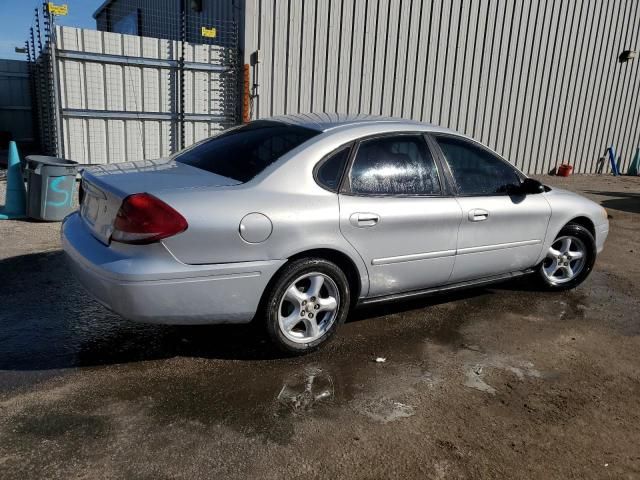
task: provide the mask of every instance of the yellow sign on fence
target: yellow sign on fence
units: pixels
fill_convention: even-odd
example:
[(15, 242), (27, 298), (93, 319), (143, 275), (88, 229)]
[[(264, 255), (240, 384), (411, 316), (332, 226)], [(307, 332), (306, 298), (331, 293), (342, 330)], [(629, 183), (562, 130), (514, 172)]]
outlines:
[(207, 28), (203, 26), (201, 29), (201, 34), (203, 37), (214, 38), (216, 37), (217, 33), (217, 31), (215, 27), (209, 28)]
[(56, 5), (52, 2), (48, 2), (48, 10), (50, 14), (58, 16), (64, 16), (68, 15), (68, 4)]

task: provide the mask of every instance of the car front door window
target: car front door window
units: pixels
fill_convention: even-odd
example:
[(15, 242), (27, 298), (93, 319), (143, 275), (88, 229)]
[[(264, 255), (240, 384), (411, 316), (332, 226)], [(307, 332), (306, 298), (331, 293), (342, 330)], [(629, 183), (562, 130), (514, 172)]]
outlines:
[(450, 168), (458, 194), (457, 199), (462, 211), (462, 219), (458, 233), (455, 264), (450, 281), (459, 282), (524, 270), (533, 266), (539, 257), (550, 215), (550, 207), (543, 195), (524, 195), (518, 188), (522, 182), (516, 169), (492, 153), (463, 139), (446, 136), (435, 137)]
[(520, 178), (515, 169), (499, 158), (483, 149), (475, 146), (466, 141), (448, 137), (439, 137), (438, 143), (448, 163), (459, 194), (463, 196), (508, 194), (520, 185)]

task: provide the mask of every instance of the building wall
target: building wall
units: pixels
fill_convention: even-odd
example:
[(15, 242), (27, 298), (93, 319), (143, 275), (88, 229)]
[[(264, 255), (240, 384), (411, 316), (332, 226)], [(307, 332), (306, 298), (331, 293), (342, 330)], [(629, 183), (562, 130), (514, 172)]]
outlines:
[(28, 63), (23, 61), (0, 59), (0, 131), (9, 132), (12, 139), (21, 142), (33, 142), (33, 130), (32, 109)]
[[(639, 50), (640, 1), (632, 0), (583, 1), (579, 0), (505, 0), (492, 2), (481, 0), (246, 0), (245, 63), (250, 63), (254, 97), (252, 105), (253, 119), (295, 112), (320, 111), (377, 114), (412, 118), (453, 128), (487, 144), (528, 173), (545, 173), (564, 161), (573, 164), (577, 172), (595, 172), (607, 146), (613, 144), (621, 154), (624, 170), (640, 141), (638, 118), (640, 114), (638, 59), (621, 65), (617, 56), (625, 49)], [(260, 50), (259, 64), (253, 64), (255, 50)]]
[[(180, 12), (180, 5), (182, 0), (111, 0), (100, 12), (96, 17), (97, 30), (175, 40), (180, 40), (181, 23)], [(202, 12), (191, 11), (189, 0), (186, 0), (186, 41), (196, 43), (213, 44), (234, 47), (236, 43), (238, 25), (243, 18), (242, 10), (243, 0), (202, 0)], [(212, 39), (201, 35), (201, 27), (217, 28), (217, 39)]]

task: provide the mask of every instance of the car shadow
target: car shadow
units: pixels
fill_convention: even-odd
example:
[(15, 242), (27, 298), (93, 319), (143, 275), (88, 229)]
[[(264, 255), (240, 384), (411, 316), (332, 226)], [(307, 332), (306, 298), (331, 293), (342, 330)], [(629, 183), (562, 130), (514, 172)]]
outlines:
[(631, 192), (621, 192), (601, 191), (587, 190), (585, 193), (594, 195), (610, 197), (617, 197), (615, 198), (610, 198), (599, 201), (604, 208), (631, 213), (640, 213), (640, 194)]
[[(170, 358), (179, 356), (239, 360), (267, 360), (287, 357), (271, 345), (258, 322), (243, 325), (187, 326), (173, 326), (137, 323), (126, 320), (108, 310), (93, 300), (70, 274), (62, 251), (55, 251), (14, 257), (0, 260), (0, 276), (3, 280), (0, 293), (0, 370), (34, 371), (117, 364)], [(348, 322), (358, 322), (492, 293), (488, 288), (476, 288), (453, 293), (359, 308), (351, 313)], [(510, 288), (527, 288), (525, 283), (520, 283)]]

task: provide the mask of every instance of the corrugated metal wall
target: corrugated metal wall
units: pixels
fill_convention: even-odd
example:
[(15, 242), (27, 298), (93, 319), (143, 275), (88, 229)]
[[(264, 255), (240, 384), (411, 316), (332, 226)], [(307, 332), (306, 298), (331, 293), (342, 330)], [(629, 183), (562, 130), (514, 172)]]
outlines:
[(528, 173), (546, 173), (563, 161), (573, 163), (577, 172), (595, 172), (606, 147), (612, 143), (621, 154), (624, 170), (640, 141), (640, 112), (638, 60), (621, 64), (617, 56), (625, 49), (639, 50), (640, 1), (634, 0), (554, 0), (542, 1), (506, 0), (246, 0), (245, 61), (249, 64), (253, 51), (260, 50), (260, 62), (251, 68), (254, 84), (253, 118), (289, 113), (317, 111), (378, 114), (412, 118), (453, 128), (487, 144)]
[(0, 131), (10, 132), (13, 139), (22, 142), (33, 142), (33, 127), (31, 97), (28, 64), (23, 61), (1, 59), (0, 64)]

